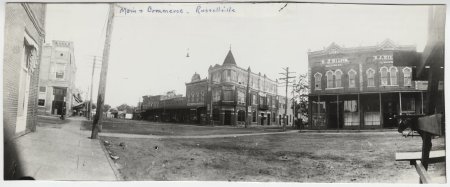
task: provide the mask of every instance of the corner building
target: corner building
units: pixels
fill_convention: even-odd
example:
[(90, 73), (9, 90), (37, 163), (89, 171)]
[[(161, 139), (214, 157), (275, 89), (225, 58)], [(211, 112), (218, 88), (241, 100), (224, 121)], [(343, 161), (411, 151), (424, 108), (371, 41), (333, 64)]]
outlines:
[[(244, 125), (247, 116), (250, 124), (269, 125), (277, 124), (278, 116), (278, 111), (277, 82), (260, 73), (253, 73), (250, 68), (246, 69), (237, 66), (233, 55), (230, 49), (222, 65), (217, 64), (209, 67), (208, 72), (210, 79), (208, 79), (208, 95), (206, 103), (207, 115), (216, 125)], [(246, 111), (248, 106), (248, 114)], [(248, 90), (246, 85), (249, 85)]]
[(404, 114), (423, 114), (426, 106), (424, 99), (427, 86), (427, 82), (412, 80), (412, 68), (405, 66), (393, 66), (393, 53), (396, 51), (416, 51), (415, 46), (397, 45), (390, 40), (385, 40), (381, 44), (374, 46), (370, 46), (349, 48), (345, 48), (333, 43), (328, 47), (323, 50), (308, 53), (308, 60), (309, 64), (308, 75), (311, 90), (309, 96), (309, 123), (311, 129), (359, 129), (392, 128), (397, 127), (397, 122), (393, 115)]
[(38, 113), (48, 115), (60, 115), (65, 108), (65, 113), (69, 114), (73, 104), (73, 91), (75, 88), (75, 81), (76, 67), (73, 42), (67, 41), (59, 41), (55, 40), (50, 44), (45, 44), (43, 47), (42, 59), (40, 69), (38, 105)]

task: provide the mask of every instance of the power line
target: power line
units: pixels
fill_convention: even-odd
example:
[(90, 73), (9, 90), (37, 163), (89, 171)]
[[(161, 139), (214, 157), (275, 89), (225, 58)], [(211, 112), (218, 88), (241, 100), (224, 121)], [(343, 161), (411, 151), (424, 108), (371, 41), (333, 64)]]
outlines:
[(283, 131), (287, 130), (286, 129), (286, 123), (289, 121), (285, 118), (287, 117), (287, 113), (288, 97), (288, 87), (291, 85), (288, 85), (293, 83), (294, 82), (288, 81), (296, 76), (291, 76), (289, 75), (295, 73), (296, 72), (291, 72), (289, 71), (289, 67), (285, 67), (287, 68), (281, 68), (286, 72), (278, 73), (285, 76), (284, 77), (278, 79), (281, 80), (285, 80), (285, 111), (284, 116)]

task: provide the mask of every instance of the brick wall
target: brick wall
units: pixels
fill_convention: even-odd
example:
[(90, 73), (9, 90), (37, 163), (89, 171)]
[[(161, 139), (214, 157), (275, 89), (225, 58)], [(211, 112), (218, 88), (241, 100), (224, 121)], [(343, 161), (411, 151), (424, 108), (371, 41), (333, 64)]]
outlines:
[(44, 41), (44, 33), (39, 33), (30, 16), (27, 12), (25, 8), (27, 6), (32, 10), (36, 19), (40, 23), (40, 27), (44, 29), (45, 13), (45, 4), (39, 4), (23, 5), (20, 3), (7, 3), (5, 7), (5, 35), (4, 52), (3, 75), (3, 107), (4, 127), (5, 141), (27, 132), (35, 130), (35, 123), (37, 104), (39, 73), (39, 58), (30, 80), (30, 91), (28, 100), (27, 117), (27, 131), (15, 134), (17, 111), (20, 74), (20, 64), (22, 61), (24, 38), (26, 32), (31, 38), (33, 38), (39, 47), (37, 54), (40, 55), (40, 51), (42, 44)]

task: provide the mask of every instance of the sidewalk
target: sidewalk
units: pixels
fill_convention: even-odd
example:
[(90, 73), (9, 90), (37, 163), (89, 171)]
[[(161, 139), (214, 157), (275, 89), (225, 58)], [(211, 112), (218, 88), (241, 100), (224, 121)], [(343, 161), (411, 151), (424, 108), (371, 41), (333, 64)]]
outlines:
[(69, 122), (64, 124), (59, 124), (61, 128), (48, 127), (44, 126), (38, 126), (36, 132), (28, 134), (15, 140), (17, 149), (19, 153), (20, 166), (26, 176), (30, 176), (38, 180), (107, 180), (109, 181), (118, 180), (114, 171), (110, 164), (109, 160), (102, 148), (99, 140), (92, 140), (89, 138), (90, 134), (86, 131), (81, 131), (80, 128), (82, 118), (73, 117), (75, 118), (68, 118)]

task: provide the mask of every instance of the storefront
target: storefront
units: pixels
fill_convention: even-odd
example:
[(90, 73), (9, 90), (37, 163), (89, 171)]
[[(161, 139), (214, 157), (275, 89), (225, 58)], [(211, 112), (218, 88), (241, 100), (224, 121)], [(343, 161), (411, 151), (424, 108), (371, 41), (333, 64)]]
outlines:
[(394, 115), (405, 114), (423, 114), (426, 101), (424, 95), (427, 87), (426, 82), (412, 81), (411, 76), (413, 68), (404, 66), (398, 67), (393, 65), (393, 52), (398, 50), (411, 51), (415, 51), (415, 46), (405, 46), (395, 45), (391, 40), (386, 40), (379, 45), (353, 48), (342, 48), (334, 43), (324, 50), (309, 53), (309, 74), (311, 91), (309, 95), (309, 122), (311, 129), (362, 129), (397, 128), (397, 121)]

